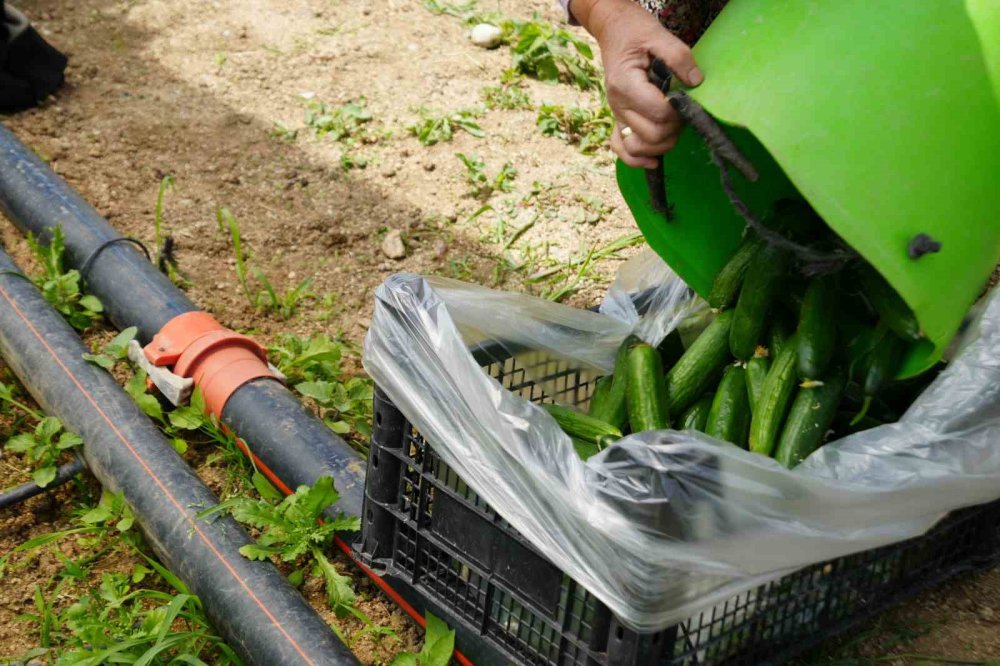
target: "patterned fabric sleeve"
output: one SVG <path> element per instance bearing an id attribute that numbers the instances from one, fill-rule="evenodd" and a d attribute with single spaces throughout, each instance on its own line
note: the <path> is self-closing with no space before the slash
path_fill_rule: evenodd
<path id="1" fill-rule="evenodd" d="M 693 44 L 697 40 L 726 3 L 727 0 L 634 0 L 655 15 L 666 28 L 688 44 Z M 559 0 L 568 22 L 572 25 L 579 25 L 571 11 L 570 0 Z"/>

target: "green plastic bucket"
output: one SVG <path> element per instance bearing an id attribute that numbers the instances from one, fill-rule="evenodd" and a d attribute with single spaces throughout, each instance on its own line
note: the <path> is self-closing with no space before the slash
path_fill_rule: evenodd
<path id="1" fill-rule="evenodd" d="M 734 173 L 736 188 L 753 210 L 763 215 L 774 200 L 800 192 L 835 231 L 878 269 L 913 309 L 928 339 L 911 348 L 901 376 L 913 375 L 939 359 L 1000 257 L 1000 2 L 993 0 L 822 0 L 811 3 L 780 0 L 732 0 L 694 49 L 707 81 L 688 93 L 717 118 L 762 174 L 758 182 L 750 184 Z M 665 160 L 667 193 L 675 218 L 669 223 L 650 206 L 644 171 L 617 164 L 620 188 L 650 246 L 703 297 L 716 274 L 738 245 L 745 223 L 730 206 L 700 138 L 687 128 Z M 941 251 L 913 260 L 906 252 L 912 237 L 924 232 L 942 244 Z"/>

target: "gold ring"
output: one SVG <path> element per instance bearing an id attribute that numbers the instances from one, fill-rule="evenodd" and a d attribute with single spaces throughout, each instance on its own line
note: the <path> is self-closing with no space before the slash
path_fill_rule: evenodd
<path id="1" fill-rule="evenodd" d="M 621 135 L 623 139 L 627 138 L 633 134 L 633 129 L 628 126 L 622 126 L 621 131 Z"/>

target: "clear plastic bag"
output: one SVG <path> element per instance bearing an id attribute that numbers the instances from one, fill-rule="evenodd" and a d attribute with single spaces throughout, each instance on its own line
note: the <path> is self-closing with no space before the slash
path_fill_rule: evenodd
<path id="1" fill-rule="evenodd" d="M 449 280 L 398 273 L 377 290 L 375 314 L 365 344 L 364 366 L 382 389 L 460 477 L 557 566 L 592 592 L 629 626 L 641 631 L 657 631 L 744 591 L 803 566 L 920 535 L 952 510 L 1000 498 L 1000 296 L 994 294 L 967 332 L 952 362 L 897 423 L 874 428 L 825 445 L 792 471 L 767 458 L 697 433 L 668 430 L 629 436 L 584 463 L 549 414 L 502 387 L 482 370 L 472 352 L 478 344 L 501 345 L 513 356 L 528 354 L 569 363 L 587 378 L 610 372 L 618 344 L 633 330 L 653 344 L 678 325 L 703 323 L 707 312 L 699 299 L 660 261 L 646 253 L 626 263 L 599 313 Z"/>

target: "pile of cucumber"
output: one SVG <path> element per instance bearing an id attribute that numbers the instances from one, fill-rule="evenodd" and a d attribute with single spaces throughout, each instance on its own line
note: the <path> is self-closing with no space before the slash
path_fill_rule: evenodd
<path id="1" fill-rule="evenodd" d="M 871 266 L 855 261 L 832 273 L 806 278 L 790 252 L 750 234 L 716 277 L 707 301 L 718 315 L 686 349 L 675 330 L 657 349 L 633 337 L 626 340 L 619 350 L 613 374 L 597 380 L 588 413 L 557 405 L 542 405 L 573 440 L 580 456 L 585 459 L 610 445 L 626 433 L 671 428 L 699 431 L 794 467 L 829 439 L 896 420 L 936 374 L 932 371 L 912 380 L 894 381 L 907 346 L 923 338 L 915 316 L 891 286 Z M 768 222 L 787 234 L 829 235 L 805 203 L 783 206 Z"/>

